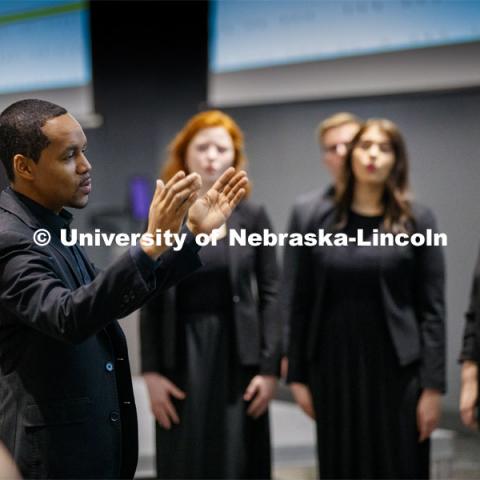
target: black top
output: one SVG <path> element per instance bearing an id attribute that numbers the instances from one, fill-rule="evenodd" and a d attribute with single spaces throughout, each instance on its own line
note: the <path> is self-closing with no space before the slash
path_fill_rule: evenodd
<path id="1" fill-rule="evenodd" d="M 382 302 L 380 279 L 380 268 L 381 254 L 379 247 L 367 246 L 360 246 L 350 242 L 348 246 L 334 247 L 326 259 L 322 260 L 317 259 L 318 264 L 315 268 L 328 267 L 329 275 L 325 285 L 325 300 L 323 309 L 319 314 L 322 334 L 319 339 L 322 347 L 318 350 L 322 351 L 326 348 L 341 349 L 338 342 L 351 343 L 354 347 L 350 353 L 354 358 L 353 351 L 359 349 L 362 343 L 366 349 L 371 349 L 373 344 L 388 344 L 393 352 L 387 329 L 386 317 Z M 378 229 L 383 220 L 383 216 L 366 216 L 350 211 L 347 224 L 341 231 L 351 237 L 357 237 L 357 231 L 362 230 L 364 240 L 370 240 L 373 229 Z M 330 347 L 333 337 L 335 340 Z M 363 355 L 358 353 L 359 358 Z"/>
<path id="2" fill-rule="evenodd" d="M 58 215 L 49 209 L 43 206 L 26 196 L 12 189 L 13 194 L 24 203 L 27 207 L 39 221 L 43 225 L 47 228 L 59 238 L 60 238 L 60 230 L 65 229 L 70 229 L 70 225 L 73 220 L 73 215 L 63 208 Z"/>
<path id="3" fill-rule="evenodd" d="M 364 238 L 367 239 L 372 233 L 373 229 L 378 229 L 381 225 L 384 219 L 383 215 L 370 216 L 357 213 L 352 210 L 349 210 L 348 221 L 346 226 L 343 232 L 350 236 L 356 236 L 357 230 L 363 229 L 364 233 Z"/>
<path id="4" fill-rule="evenodd" d="M 204 266 L 181 282 L 178 287 L 178 291 L 176 300 L 178 312 L 182 314 L 189 313 L 206 313 L 225 312 L 230 310 L 232 301 L 231 284 L 229 273 L 228 256 L 228 245 L 227 236 L 218 240 L 216 246 L 209 245 L 202 248 L 199 254 Z"/>
<path id="5" fill-rule="evenodd" d="M 382 296 L 381 277 L 382 247 L 359 245 L 351 242 L 346 246 L 332 247 L 327 257 L 315 256 L 313 260 L 315 269 L 327 268 L 329 273 L 325 283 L 325 299 L 321 309 L 311 321 L 319 324 L 318 346 L 309 373 L 309 384 L 315 407 L 318 438 L 320 478 L 428 478 L 428 449 L 419 444 L 416 423 L 416 407 L 419 393 L 418 362 L 411 366 L 400 367 L 387 324 L 387 317 Z M 347 225 L 342 231 L 352 237 L 357 237 L 357 230 L 361 230 L 366 241 L 371 239 L 372 230 L 378 228 L 383 220 L 381 216 L 365 216 L 350 212 Z"/>

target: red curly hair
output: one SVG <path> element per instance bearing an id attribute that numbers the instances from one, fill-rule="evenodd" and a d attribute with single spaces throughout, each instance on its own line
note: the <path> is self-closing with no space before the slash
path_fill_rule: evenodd
<path id="1" fill-rule="evenodd" d="M 166 182 L 181 170 L 187 171 L 186 160 L 186 154 L 189 144 L 193 138 L 200 130 L 215 127 L 223 127 L 229 134 L 232 140 L 234 147 L 234 160 L 233 165 L 236 170 L 245 170 L 247 163 L 247 159 L 244 150 L 244 137 L 240 128 L 234 120 L 226 114 L 218 110 L 209 110 L 197 114 L 190 118 L 181 130 L 176 135 L 168 147 L 168 157 L 160 172 L 160 177 Z M 250 184 L 245 187 L 248 196 L 251 189 Z"/>

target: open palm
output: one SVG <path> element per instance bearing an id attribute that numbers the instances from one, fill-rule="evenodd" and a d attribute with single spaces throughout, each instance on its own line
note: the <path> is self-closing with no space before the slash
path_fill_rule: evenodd
<path id="1" fill-rule="evenodd" d="M 187 225 L 193 233 L 208 233 L 224 224 L 245 194 L 245 186 L 249 183 L 244 170 L 235 174 L 235 169 L 232 167 L 227 170 L 221 176 L 202 198 L 197 199 L 189 209 Z"/>

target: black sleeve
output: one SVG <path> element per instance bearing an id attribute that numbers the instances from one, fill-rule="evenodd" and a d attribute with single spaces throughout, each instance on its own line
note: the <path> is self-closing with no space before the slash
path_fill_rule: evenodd
<path id="1" fill-rule="evenodd" d="M 164 323 L 173 320 L 167 317 L 165 310 L 166 292 L 160 292 L 152 297 L 148 302 L 143 305 L 140 311 L 139 331 L 140 335 L 140 347 L 141 373 L 152 372 L 162 373 L 161 368 L 162 363 L 161 354 L 163 335 L 164 327 Z"/>
<path id="2" fill-rule="evenodd" d="M 103 328 L 112 321 L 125 316 L 137 309 L 156 291 L 167 288 L 201 265 L 199 258 L 192 248 L 183 248 L 180 252 L 166 251 L 155 264 L 153 270 L 148 274 L 144 260 L 139 260 L 144 253 L 131 249 L 101 273 L 90 283 L 74 290 L 68 288 L 57 273 L 52 258 L 48 255 L 48 251 L 32 244 L 30 240 L 17 233 L 5 232 L 2 236 L 3 247 L 0 251 L 0 303 L 21 322 L 50 336 L 69 343 L 80 343 Z"/>
<path id="3" fill-rule="evenodd" d="M 416 303 L 416 312 L 419 320 L 421 341 L 421 356 L 420 377 L 421 387 L 437 389 L 445 393 L 446 387 L 446 369 L 445 364 L 446 358 L 445 335 L 445 261 L 442 247 L 430 246 L 415 247 L 416 259 L 416 283 L 415 287 Z M 418 225 L 418 232 L 424 234 L 429 228 L 434 234 L 438 232 L 434 216 L 430 211 L 426 211 Z"/>
<path id="4" fill-rule="evenodd" d="M 284 247 L 283 258 L 282 277 L 280 291 L 280 301 L 282 324 L 282 347 L 283 355 L 287 355 L 289 347 L 290 327 L 289 322 L 291 307 L 291 300 L 293 292 L 293 284 L 295 277 L 295 272 L 298 266 L 299 260 L 299 248 L 290 246 L 288 244 Z M 300 233 L 298 222 L 298 214 L 296 208 L 293 208 L 288 222 L 287 233 Z"/>
<path id="5" fill-rule="evenodd" d="M 255 248 L 255 270 L 257 286 L 258 290 L 262 345 L 260 364 L 260 373 L 267 375 L 279 375 L 280 371 L 281 339 L 281 323 L 278 311 L 278 299 L 279 271 L 275 247 L 262 245 Z M 263 207 L 258 212 L 255 231 L 261 233 L 265 229 L 272 231 L 271 223 Z"/>
<path id="6" fill-rule="evenodd" d="M 477 362 L 479 361 L 478 343 L 477 334 L 479 328 L 478 307 L 480 299 L 479 283 L 480 279 L 480 252 L 476 262 L 473 278 L 470 296 L 470 300 L 468 309 L 465 315 L 465 323 L 462 347 L 459 361 L 464 361 L 469 360 Z"/>
<path id="7" fill-rule="evenodd" d="M 296 266 L 292 273 L 291 284 L 290 305 L 288 313 L 289 319 L 289 326 L 288 371 L 287 382 L 290 383 L 294 382 L 307 383 L 308 378 L 307 353 L 307 338 L 312 312 L 314 295 L 315 283 L 312 266 L 311 247 L 301 246 L 303 247 L 294 247 L 298 250 L 295 256 Z M 285 275 L 289 275 L 289 271 L 285 271 Z"/>

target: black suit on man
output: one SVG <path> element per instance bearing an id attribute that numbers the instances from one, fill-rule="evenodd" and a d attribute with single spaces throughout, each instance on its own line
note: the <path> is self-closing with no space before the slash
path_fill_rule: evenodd
<path id="1" fill-rule="evenodd" d="M 137 423 L 126 342 L 123 333 L 116 320 L 138 309 L 157 289 L 166 289 L 200 265 L 192 237 L 180 253 L 167 252 L 155 263 L 138 247 L 131 249 L 102 273 L 98 273 L 80 249 L 62 246 L 58 236 L 59 219 L 64 218 L 64 226 L 68 228 L 68 212 L 63 211 L 57 216 L 8 189 L 0 194 L 0 437 L 12 454 L 25 478 L 133 478 L 137 460 Z M 33 232 L 39 228 L 46 228 L 52 233 L 52 242 L 46 247 L 36 246 L 32 240 Z"/>

